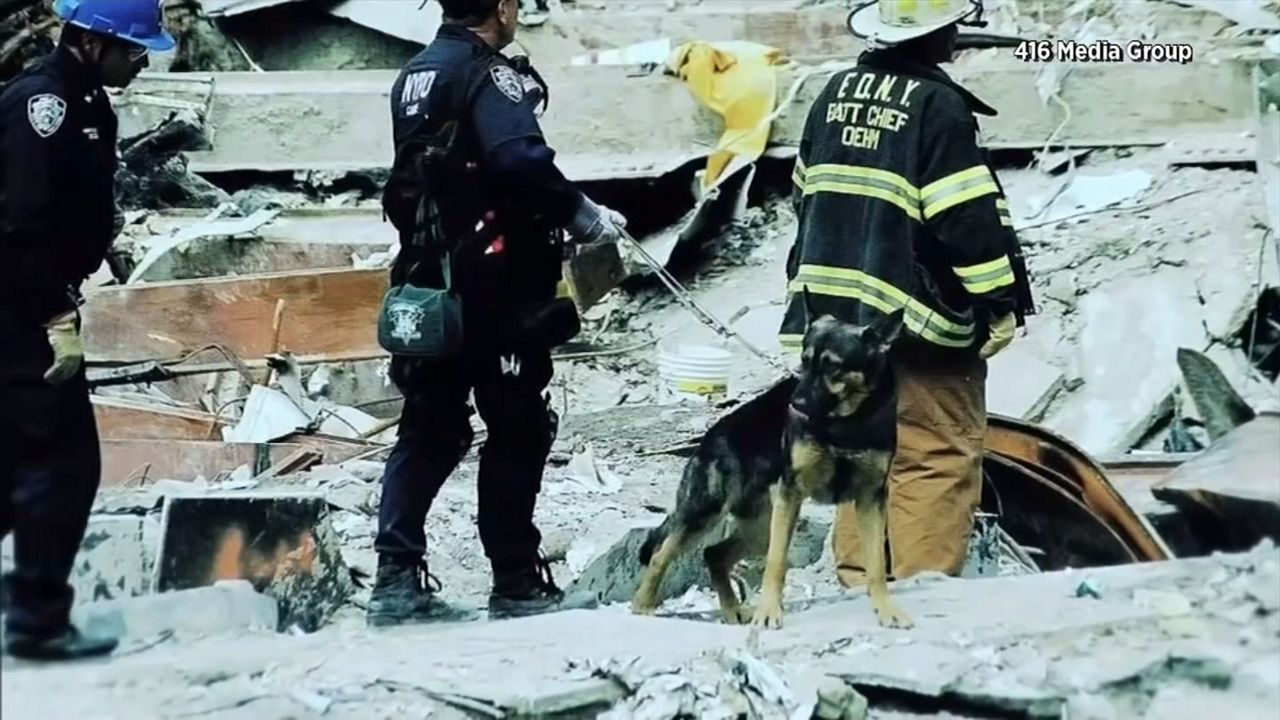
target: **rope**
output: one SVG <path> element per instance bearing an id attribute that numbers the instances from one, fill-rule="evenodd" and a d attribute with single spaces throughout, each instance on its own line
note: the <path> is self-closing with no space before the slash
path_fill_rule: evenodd
<path id="1" fill-rule="evenodd" d="M 666 269 L 661 263 L 645 250 L 643 246 L 626 231 L 619 229 L 621 236 L 633 247 L 637 254 L 655 273 L 680 304 L 690 311 L 698 321 L 725 339 L 736 341 L 752 354 L 774 368 L 788 375 L 794 375 L 793 371 L 779 360 L 756 347 L 693 299 L 691 293 L 675 278 Z"/>

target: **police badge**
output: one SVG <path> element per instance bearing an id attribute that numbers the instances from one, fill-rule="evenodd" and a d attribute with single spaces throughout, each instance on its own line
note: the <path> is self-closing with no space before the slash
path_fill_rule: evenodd
<path id="1" fill-rule="evenodd" d="M 523 82 L 518 73 L 509 67 L 500 65 L 492 68 L 490 74 L 497 88 L 512 101 L 518 103 L 524 98 L 525 91 Z"/>
<path id="2" fill-rule="evenodd" d="M 64 121 L 66 113 L 66 104 L 64 100 L 52 94 L 42 94 L 31 97 L 28 101 L 28 118 L 32 128 L 41 138 L 48 138 L 58 130 Z"/>
<path id="3" fill-rule="evenodd" d="M 422 320 L 425 315 L 423 308 L 411 303 L 396 303 L 388 306 L 387 311 L 393 326 L 390 332 L 391 337 L 398 339 L 406 343 L 410 343 L 423 337 L 419 327 Z"/>

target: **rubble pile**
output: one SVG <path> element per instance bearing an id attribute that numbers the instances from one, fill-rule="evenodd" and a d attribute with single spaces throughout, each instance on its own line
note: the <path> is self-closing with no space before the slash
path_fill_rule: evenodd
<path id="1" fill-rule="evenodd" d="M 53 16 L 44 0 L 4 0 L 0 5 L 0 84 L 12 78 L 26 63 L 49 52 L 57 42 L 59 27 L 57 18 Z"/>
<path id="2" fill-rule="evenodd" d="M 698 550 L 672 565 L 658 618 L 631 617 L 642 539 L 672 506 L 683 465 L 712 421 L 777 378 L 777 368 L 697 322 L 629 245 L 615 262 L 565 264 L 581 296 L 582 332 L 557 350 L 550 402 L 561 418 L 535 518 L 558 585 L 601 593 L 605 608 L 521 621 L 373 632 L 365 628 L 383 471 L 402 404 L 371 328 L 399 242 L 377 201 L 391 149 L 383 110 L 392 72 L 435 33 L 435 3 L 166 0 L 180 49 L 113 101 L 121 112 L 120 235 L 110 263 L 89 280 L 83 312 L 90 385 L 102 443 L 103 483 L 72 579 L 83 623 L 124 635 L 130 644 L 85 680 L 5 664 L 4 716 L 48 716 L 49 688 L 82 687 L 67 707 L 91 711 L 259 717 L 543 716 L 633 718 L 1089 717 L 1260 716 L 1280 700 L 1280 552 L 1274 452 L 1280 406 L 1280 270 L 1274 197 L 1280 196 L 1261 81 L 1280 66 L 1261 45 L 1277 37 L 1276 2 L 987 1 L 989 27 L 968 36 L 954 75 L 1001 112 L 982 123 L 1029 265 L 1040 312 L 989 368 L 987 484 L 963 580 L 923 576 L 893 585 L 922 626 L 908 635 L 879 630 L 861 591 L 841 589 L 832 571 L 831 508 L 806 507 L 789 555 L 787 626 L 773 635 L 722 625 Z M 689 297 L 776 360 L 788 252 L 797 232 L 789 177 L 807 107 L 828 74 L 860 49 L 844 30 L 847 1 L 522 1 L 520 46 L 537 62 L 557 98 L 543 123 L 567 175 L 601 203 L 624 210 L 643 247 L 689 291 Z M 747 40 L 780 49 L 778 108 L 764 156 L 734 159 L 713 184 L 703 182 L 723 124 L 661 66 L 672 49 L 692 40 Z M 477 536 L 475 478 L 485 428 L 475 417 L 476 442 L 434 503 L 427 529 L 430 569 L 448 602 L 482 611 L 492 579 Z M 1181 67 L 1033 65 L 1010 59 L 1009 38 L 1148 39 L 1196 43 L 1196 63 Z M 701 398 L 678 397 L 657 373 L 660 355 L 693 344 L 731 351 L 728 392 Z M 0 79 L 50 47 L 56 32 L 44 1 L 0 0 Z M 748 558 L 737 572 L 743 588 L 757 589 L 763 562 Z"/>

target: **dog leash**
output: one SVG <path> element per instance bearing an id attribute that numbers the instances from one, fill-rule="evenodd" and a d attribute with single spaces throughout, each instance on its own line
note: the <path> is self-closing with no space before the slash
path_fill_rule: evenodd
<path id="1" fill-rule="evenodd" d="M 655 258 L 634 238 L 624 230 L 619 228 L 619 233 L 634 249 L 639 257 L 653 270 L 660 280 L 679 302 L 694 315 L 695 319 L 725 339 L 736 341 L 752 354 L 774 368 L 789 376 L 795 375 L 794 371 L 772 356 L 759 349 L 697 302 L 689 291 Z"/>

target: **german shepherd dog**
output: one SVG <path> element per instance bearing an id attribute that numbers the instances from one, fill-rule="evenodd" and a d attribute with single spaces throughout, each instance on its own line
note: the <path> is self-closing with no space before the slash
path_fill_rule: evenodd
<path id="1" fill-rule="evenodd" d="M 706 549 L 704 557 L 726 621 L 780 628 L 787 554 L 804 498 L 831 505 L 854 501 L 868 582 L 868 592 L 879 623 L 887 627 L 911 628 L 912 622 L 890 599 L 886 583 L 885 514 L 888 474 L 896 443 L 896 390 L 887 355 L 902 331 L 904 311 L 898 310 L 865 327 L 844 323 L 826 314 L 810 322 L 803 341 L 800 378 L 784 380 L 713 425 L 685 469 L 677 495 L 677 505 L 641 548 L 640 559 L 647 567 L 632 603 L 633 613 L 649 614 L 658 606 L 661 581 L 672 560 L 727 514 L 734 518 L 734 530 L 727 539 Z M 766 563 L 759 605 L 754 612 L 743 606 L 730 583 L 730 572 L 741 558 L 766 550 Z M 808 318 L 814 318 L 807 289 L 803 297 Z"/>

